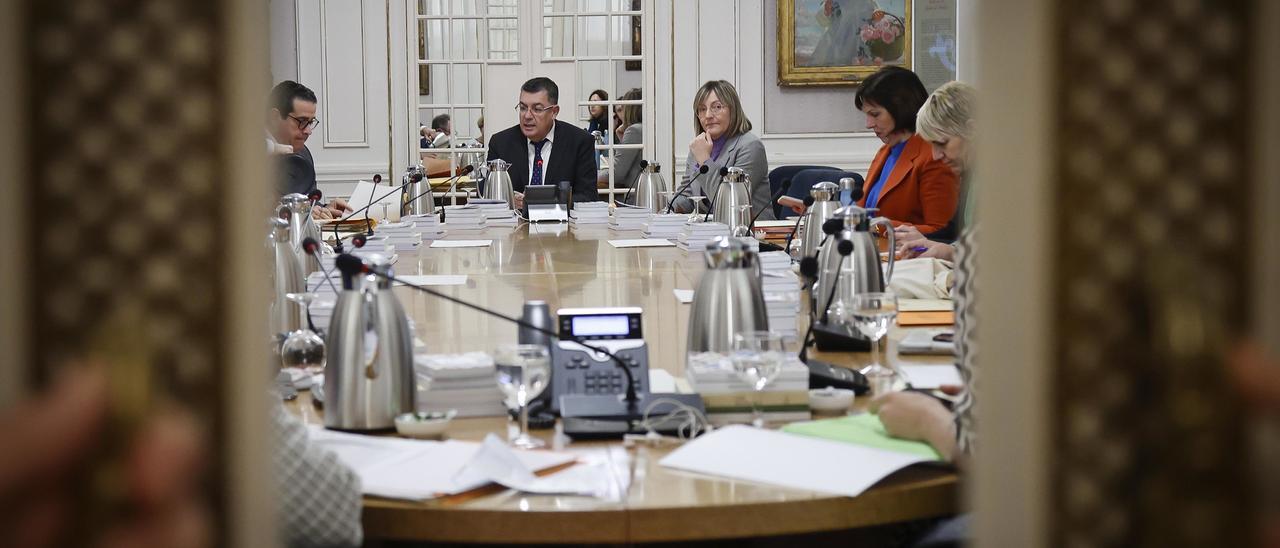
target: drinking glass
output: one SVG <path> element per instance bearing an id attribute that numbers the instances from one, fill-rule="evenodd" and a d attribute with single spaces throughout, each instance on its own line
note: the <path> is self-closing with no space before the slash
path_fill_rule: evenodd
<path id="1" fill-rule="evenodd" d="M 317 374 L 323 372 L 326 356 L 326 348 L 324 340 L 311 328 L 294 330 L 287 334 L 281 346 L 281 365 L 285 368 L 302 368 L 310 374 Z M 310 304 L 316 296 L 311 293 L 287 293 L 285 297 L 302 308 L 302 317 L 307 319 L 310 327 L 308 311 Z"/>
<path id="2" fill-rule="evenodd" d="M 515 447 L 525 449 L 539 448 L 545 445 L 541 440 L 530 436 L 528 432 L 528 404 L 544 390 L 550 379 L 550 360 L 547 346 L 538 345 L 517 345 L 500 345 L 495 354 L 496 376 L 499 388 L 507 398 L 508 405 L 516 405 L 519 409 L 519 419 L 520 433 L 516 438 L 510 440 L 510 444 Z"/>
<path id="3" fill-rule="evenodd" d="M 880 342 L 897 316 L 898 307 L 896 295 L 885 292 L 860 293 L 854 296 L 848 310 L 849 318 L 861 333 L 871 339 L 872 363 L 860 371 L 866 376 L 875 394 L 883 394 L 891 389 L 897 376 L 896 371 L 880 364 Z"/>
<path id="4" fill-rule="evenodd" d="M 658 212 L 663 213 L 667 212 L 672 200 L 674 199 L 675 191 L 662 191 L 658 193 L 659 197 L 659 207 Z"/>
<path id="5" fill-rule="evenodd" d="M 759 400 L 763 391 L 780 373 L 786 357 L 785 339 L 780 333 L 768 331 L 749 331 L 735 335 L 734 348 L 731 359 L 735 373 L 756 392 L 756 397 L 753 401 L 753 426 L 758 427 L 764 426 Z"/>
<path id="6" fill-rule="evenodd" d="M 751 207 L 749 204 L 741 205 L 735 207 L 732 222 L 732 235 L 736 237 L 746 237 L 750 236 L 751 215 Z"/>
<path id="7" fill-rule="evenodd" d="M 705 196 L 699 195 L 697 196 L 687 196 L 687 198 L 693 202 L 693 209 L 688 220 L 691 223 L 700 223 L 706 215 L 700 210 L 700 203 L 707 198 Z"/>

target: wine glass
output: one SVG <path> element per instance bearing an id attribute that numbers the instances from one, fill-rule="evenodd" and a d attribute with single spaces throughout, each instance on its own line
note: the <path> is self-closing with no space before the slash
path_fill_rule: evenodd
<path id="1" fill-rule="evenodd" d="M 326 359 L 326 346 L 324 340 L 315 332 L 310 324 L 308 312 L 309 306 L 316 296 L 311 293 L 287 293 L 285 297 L 302 308 L 302 317 L 307 318 L 309 328 L 295 330 L 287 334 L 281 346 L 281 365 L 285 368 L 299 368 L 304 370 L 309 374 L 317 374 L 323 372 Z"/>
<path id="2" fill-rule="evenodd" d="M 496 376 L 499 388 L 507 398 L 508 405 L 518 405 L 520 433 L 516 438 L 510 440 L 511 445 L 518 448 L 529 449 L 542 447 L 546 444 L 541 440 L 530 436 L 528 432 L 528 404 L 544 390 L 550 379 L 550 363 L 548 347 L 540 345 L 500 345 L 495 355 Z"/>
<path id="3" fill-rule="evenodd" d="M 872 363 L 861 370 L 868 380 L 874 393 L 878 395 L 888 392 L 892 387 L 897 376 L 896 371 L 880 364 L 880 342 L 897 316 L 898 306 L 896 296 L 885 291 L 856 294 L 849 305 L 848 314 L 849 318 L 861 333 L 871 339 Z"/>
<path id="4" fill-rule="evenodd" d="M 731 355 L 731 361 L 735 372 L 741 380 L 750 385 L 756 393 L 756 397 L 753 401 L 753 427 L 763 427 L 764 423 L 759 403 L 761 393 L 780 373 L 785 359 L 784 338 L 780 333 L 768 331 L 749 331 L 735 335 L 733 351 Z"/>
<path id="5" fill-rule="evenodd" d="M 746 237 L 750 236 L 751 216 L 751 206 L 747 204 L 735 206 L 732 222 L 732 235 L 736 237 Z"/>
<path id="6" fill-rule="evenodd" d="M 700 203 L 707 198 L 705 196 L 699 195 L 695 196 L 691 195 L 686 197 L 693 203 L 693 208 L 688 221 L 690 223 L 696 223 L 701 222 L 705 216 L 703 212 L 701 212 Z"/>

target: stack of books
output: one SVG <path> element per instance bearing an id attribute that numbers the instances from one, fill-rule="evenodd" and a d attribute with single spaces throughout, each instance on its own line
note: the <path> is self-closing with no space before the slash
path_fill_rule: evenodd
<path id="1" fill-rule="evenodd" d="M 570 213 L 570 222 L 571 226 L 582 225 L 607 225 L 610 219 L 609 214 L 609 205 L 605 202 L 582 202 L 580 203 L 575 203 Z"/>
<path id="2" fill-rule="evenodd" d="M 809 369 L 795 356 L 787 356 L 778 375 L 764 390 L 757 392 L 735 372 L 730 355 L 716 353 L 690 354 L 686 372 L 687 378 L 693 390 L 702 397 L 710 422 L 716 426 L 752 422 L 753 410 L 758 406 L 765 421 L 769 423 L 790 422 L 810 419 L 809 392 Z"/>
<path id="3" fill-rule="evenodd" d="M 683 214 L 673 213 L 671 214 L 655 214 L 650 217 L 648 223 L 645 225 L 643 234 L 645 238 L 677 240 L 684 228 L 689 215 Z"/>
<path id="4" fill-rule="evenodd" d="M 614 208 L 610 224 L 611 229 L 617 231 L 643 230 L 648 223 L 650 217 L 654 214 L 647 208 L 638 208 L 619 204 Z"/>
<path id="5" fill-rule="evenodd" d="M 452 235 L 461 232 L 472 233 L 481 231 L 485 228 L 486 220 L 486 213 L 478 207 L 469 204 L 461 206 L 445 206 L 445 226 Z"/>
<path id="6" fill-rule="evenodd" d="M 515 227 L 517 224 L 517 217 L 515 211 L 510 208 L 505 200 L 501 200 L 474 198 L 469 201 L 469 205 L 473 205 L 479 208 L 485 214 L 485 227 Z"/>
<path id="7" fill-rule="evenodd" d="M 414 359 L 416 386 L 416 398 L 418 411 L 431 412 L 444 412 L 455 408 L 458 417 L 506 416 L 506 408 L 503 402 L 503 395 L 497 385 L 494 362 L 491 356 L 481 352 L 471 352 L 462 354 L 417 354 Z"/>
<path id="8" fill-rule="evenodd" d="M 762 277 L 762 289 L 764 296 L 770 330 L 794 337 L 798 335 L 797 317 L 800 311 L 801 293 L 801 280 L 791 267 L 791 257 L 782 251 L 773 251 L 759 254 Z"/>
<path id="9" fill-rule="evenodd" d="M 730 233 L 727 224 L 715 222 L 703 222 L 699 223 L 687 223 L 677 239 L 677 247 L 686 251 L 702 253 L 707 243 L 718 236 L 728 237 Z"/>

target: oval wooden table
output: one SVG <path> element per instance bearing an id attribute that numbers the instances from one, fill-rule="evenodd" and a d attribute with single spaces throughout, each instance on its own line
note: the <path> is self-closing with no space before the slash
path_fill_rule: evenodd
<path id="1" fill-rule="evenodd" d="M 940 467 L 912 467 L 890 476 L 858 497 L 842 497 L 682 472 L 657 464 L 674 446 L 624 448 L 620 442 L 565 443 L 564 438 L 547 429 L 540 434 L 551 445 L 579 455 L 581 460 L 608 463 L 622 494 L 616 502 L 582 496 L 527 495 L 497 487 L 419 503 L 366 498 L 363 518 L 366 538 L 451 542 L 498 543 L 618 543 L 686 541 L 772 536 L 853 529 L 958 513 L 958 476 Z M 673 289 L 693 289 L 702 269 L 701 255 L 672 248 L 613 249 L 608 239 L 640 238 L 638 233 L 612 232 L 602 227 L 569 230 L 563 226 L 525 226 L 515 229 L 488 229 L 477 236 L 450 236 L 460 239 L 493 239 L 490 248 L 432 249 L 425 244 L 416 252 L 401 254 L 395 266 L 397 274 L 467 274 L 466 285 L 439 287 L 447 293 L 517 317 L 525 299 L 547 300 L 552 307 L 643 306 L 643 327 L 650 350 L 650 365 L 682 378 L 689 306 L 677 303 Z M 515 342 L 517 327 L 405 287 L 397 292 L 415 322 L 416 333 L 434 354 L 493 349 L 498 344 Z M 478 441 L 491 432 L 505 435 L 508 422 L 502 418 L 456 419 L 447 432 L 448 438 Z M 312 424 L 323 422 L 305 392 L 290 408 Z M 820 358 L 845 366 L 859 366 L 869 361 L 867 354 L 824 354 Z M 939 364 L 950 360 L 942 357 L 925 357 L 911 362 Z M 897 359 L 892 347 L 902 331 L 891 332 L 889 359 Z"/>

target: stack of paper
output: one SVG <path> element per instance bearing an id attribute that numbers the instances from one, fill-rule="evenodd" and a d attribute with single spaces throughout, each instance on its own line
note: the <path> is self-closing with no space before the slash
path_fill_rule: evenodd
<path id="1" fill-rule="evenodd" d="M 435 213 L 423 215 L 414 215 L 402 217 L 402 222 L 405 226 L 401 230 L 409 231 L 418 233 L 422 240 L 432 240 L 442 238 L 445 234 L 444 225 L 439 222 L 439 216 Z"/>
<path id="2" fill-rule="evenodd" d="M 684 228 L 689 215 L 672 213 L 673 214 L 655 214 L 650 217 L 648 223 L 645 225 L 643 234 L 645 238 L 653 238 L 673 240 L 677 240 Z"/>
<path id="3" fill-rule="evenodd" d="M 649 209 L 632 207 L 619 204 L 618 206 L 614 208 L 610 224 L 610 228 L 617 231 L 634 230 L 643 230 L 648 222 L 652 213 Z"/>
<path id="4" fill-rule="evenodd" d="M 364 248 L 382 248 L 393 252 L 397 250 L 411 250 L 417 248 L 422 242 L 422 235 L 416 232 L 405 230 L 378 230 L 374 235 L 369 237 L 367 242 Z"/>
<path id="5" fill-rule="evenodd" d="M 765 299 L 769 326 L 771 330 L 792 336 L 798 336 L 797 316 L 800 310 L 801 295 L 800 278 L 791 270 L 791 258 L 785 251 L 772 251 L 759 254 L 762 277 L 762 288 Z"/>
<path id="6" fill-rule="evenodd" d="M 677 240 L 677 246 L 684 250 L 700 253 L 705 250 L 705 245 L 717 236 L 729 237 L 730 232 L 727 224 L 715 222 L 704 222 L 700 223 L 690 223 L 685 225 Z"/>
<path id="7" fill-rule="evenodd" d="M 420 411 L 442 412 L 456 408 L 459 417 L 503 416 L 507 413 L 503 401 L 503 395 L 498 387 L 492 357 L 480 351 L 462 354 L 422 354 L 415 356 L 415 375 L 418 381 L 417 403 Z"/>
<path id="8" fill-rule="evenodd" d="M 810 419 L 810 412 L 808 396 L 809 382 L 809 369 L 795 356 L 787 356 L 777 377 L 762 391 L 757 392 L 736 372 L 731 355 L 715 353 L 697 353 L 689 356 L 686 374 L 691 387 L 703 398 L 708 418 L 713 424 L 748 423 L 753 419 L 753 411 L 758 406 L 766 422 L 787 422 Z"/>
<path id="9" fill-rule="evenodd" d="M 505 200 L 501 200 L 474 198 L 469 201 L 469 205 L 473 205 L 480 209 L 485 214 L 485 227 L 515 227 L 517 224 L 517 217 L 515 211 L 510 208 Z"/>
<path id="10" fill-rule="evenodd" d="M 464 232 L 477 232 L 485 228 L 486 220 L 486 212 L 473 205 L 465 205 L 463 206 L 446 206 L 445 211 L 445 226 L 451 233 Z"/>
<path id="11" fill-rule="evenodd" d="M 609 222 L 609 205 L 605 202 L 582 202 L 575 203 L 570 214 L 570 222 L 571 226 L 582 225 L 607 225 Z"/>

